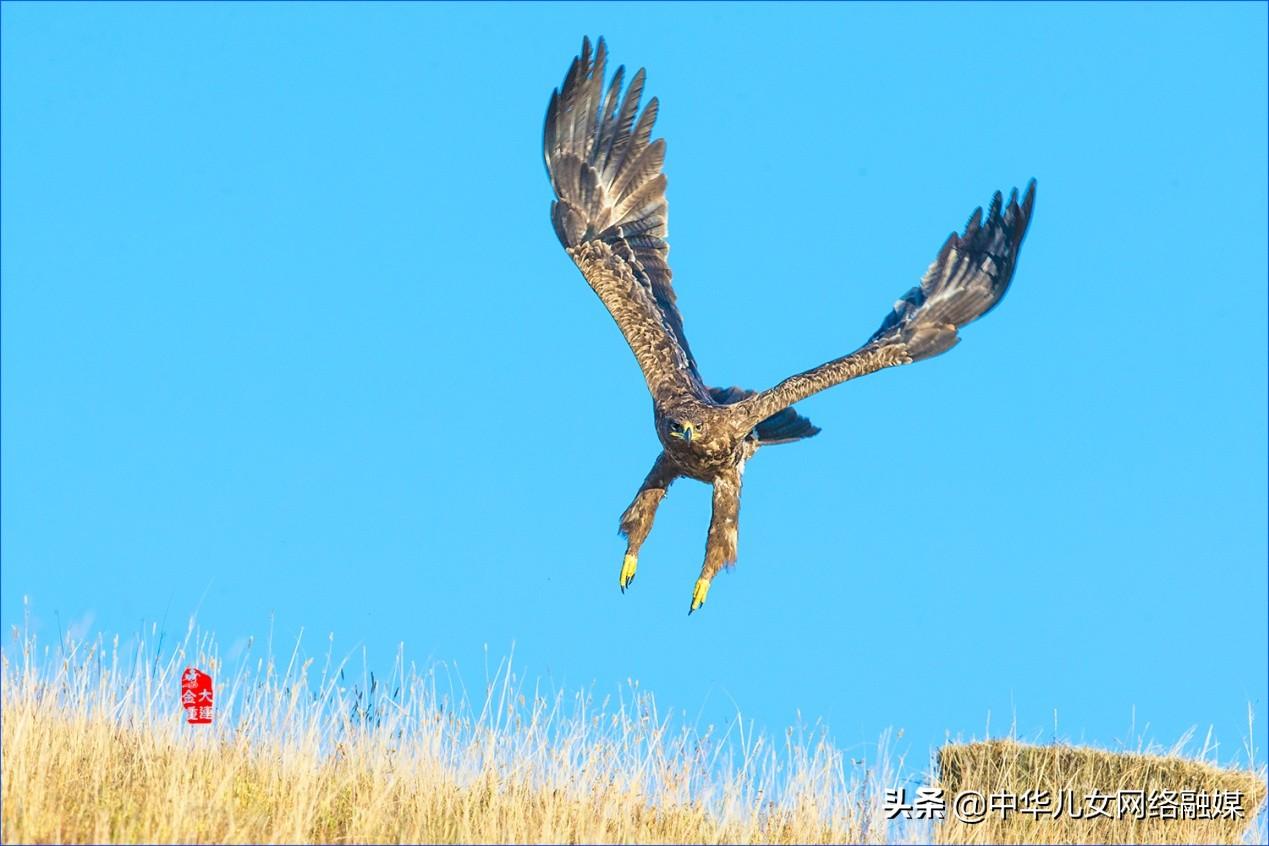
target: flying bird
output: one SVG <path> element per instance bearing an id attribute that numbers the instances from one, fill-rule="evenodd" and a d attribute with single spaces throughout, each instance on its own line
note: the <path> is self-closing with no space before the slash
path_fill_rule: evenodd
<path id="1" fill-rule="evenodd" d="M 619 523 L 628 544 L 618 577 L 623 593 L 635 578 L 639 552 L 652 527 L 655 513 L 672 482 L 683 475 L 713 485 L 712 512 L 703 565 L 693 590 L 688 614 L 703 606 L 716 572 L 735 563 L 742 469 L 760 447 L 803 440 L 821 431 L 791 406 L 815 393 L 884 368 L 916 362 L 945 352 L 959 341 L 959 329 L 993 309 L 1008 289 L 1033 209 L 1036 182 L 1032 179 L 1020 204 L 1016 188 L 1006 204 L 998 191 L 985 212 L 975 209 L 961 234 L 951 233 L 920 281 L 897 301 L 876 332 L 853 352 L 788 378 L 766 391 L 711 387 L 704 381 L 686 338 L 668 263 L 665 140 L 650 138 L 659 106 L 655 96 L 640 110 L 646 72 L 638 70 L 623 91 L 624 67 L 618 67 L 605 89 L 606 45 L 601 37 L 593 50 L 587 37 L 560 87 L 552 93 L 544 122 L 544 156 L 555 195 L 550 216 L 559 241 L 612 316 L 636 357 L 652 397 L 656 431 L 663 448 Z"/>

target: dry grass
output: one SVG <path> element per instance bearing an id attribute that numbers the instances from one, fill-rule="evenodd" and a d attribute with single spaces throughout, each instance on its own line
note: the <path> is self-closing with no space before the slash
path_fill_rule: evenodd
<path id="1" fill-rule="evenodd" d="M 993 793 L 1015 798 L 1029 795 L 1030 802 L 1019 802 L 1035 812 L 991 813 L 972 825 L 950 816 L 939 832 L 942 843 L 1241 843 L 1249 834 L 1248 829 L 1266 794 L 1265 774 L 1223 769 L 1172 755 L 1119 753 L 1063 745 L 1033 746 L 1009 740 L 947 745 L 938 752 L 939 783 L 949 797 L 969 789 L 989 798 Z M 1214 794 L 1236 793 L 1244 814 L 1227 816 L 1207 798 Z M 1070 811 L 1072 801 L 1085 816 L 1077 819 Z M 998 808 L 1016 800 L 1001 798 Z M 1089 794 L 1098 794 L 1091 806 Z M 1097 816 L 1087 816 L 1096 806 Z M 1255 835 L 1263 838 L 1263 826 Z M 1059 801 L 1067 807 L 1061 814 Z"/>
<path id="2" fill-rule="evenodd" d="M 63 658 L 25 638 L 3 656 L 3 796 L 0 838 L 5 842 L 438 842 L 876 842 L 916 837 L 882 816 L 881 795 L 898 778 L 883 767 L 850 761 L 820 733 L 789 732 L 780 744 L 739 723 L 728 733 L 681 727 L 633 684 L 615 701 L 523 690 L 506 665 L 492 672 L 477 709 L 440 667 L 421 674 L 398 660 L 392 679 L 348 679 L 329 655 L 320 674 L 297 652 L 280 669 L 270 657 L 240 659 L 242 670 L 225 678 L 213 645 L 192 635 L 165 660 L 157 662 L 144 644 L 83 644 Z M 218 718 L 212 726 L 186 726 L 178 701 L 180 674 L 187 663 L 209 671 L 216 680 Z"/>
<path id="3" fill-rule="evenodd" d="M 366 674 L 352 683 L 328 650 L 320 674 L 298 645 L 283 665 L 247 649 L 226 672 L 211 639 L 197 637 L 192 626 L 184 642 L 162 657 L 139 639 L 126 647 L 98 641 L 51 650 L 22 634 L 0 655 L 3 719 L 0 837 L 5 843 L 262 842 L 526 842 L 801 843 L 922 841 L 937 835 L 931 824 L 886 819 L 884 790 L 901 784 L 902 758 L 892 767 L 884 736 L 871 760 L 853 761 L 832 745 L 823 730 L 789 731 L 779 741 L 757 734 L 738 717 L 727 732 L 678 724 L 633 683 L 614 700 L 525 689 L 506 664 L 493 671 L 479 697 L 469 697 L 442 665 L 420 673 L 399 658 L 388 681 Z M 945 748 L 942 773 L 947 785 L 1026 783 L 1069 773 L 1009 748 L 979 744 Z M 217 719 L 212 726 L 186 726 L 178 704 L 179 674 L 190 663 L 215 676 Z M 1069 769 L 1073 783 L 1105 777 L 1102 789 L 1141 775 L 1106 752 L 1098 770 Z M 1004 840 L 1090 841 L 1102 835 L 1054 828 L 1021 834 L 994 828 L 989 835 Z M 1186 763 L 1174 761 L 1158 775 L 1168 785 Z M 1211 769 L 1195 769 L 1207 787 L 1225 777 Z M 981 826 L 968 834 L 983 843 Z M 962 837 L 948 825 L 947 839 Z"/>

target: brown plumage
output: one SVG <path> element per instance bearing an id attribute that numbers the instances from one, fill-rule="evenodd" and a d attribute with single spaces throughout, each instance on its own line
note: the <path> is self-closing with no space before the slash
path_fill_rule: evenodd
<path id="1" fill-rule="evenodd" d="M 641 68 L 622 92 L 624 69 L 619 67 L 605 90 L 606 47 L 601 37 L 593 54 L 588 38 L 549 103 L 544 130 L 544 156 L 555 194 L 550 213 L 557 236 L 611 315 L 633 351 L 652 395 L 656 428 L 663 450 L 620 523 L 628 545 L 620 577 L 622 591 L 633 581 L 638 551 L 651 529 L 656 510 L 671 482 L 683 475 L 713 484 L 713 512 L 703 565 L 689 612 L 701 606 L 716 571 L 736 561 L 740 485 L 744 464 L 760 446 L 791 442 L 815 435 L 820 430 L 790 408 L 794 403 L 855 377 L 940 354 L 959 342 L 958 329 L 993 309 L 1008 289 L 1033 208 L 1036 184 L 1032 179 L 1020 205 L 1016 188 L 1006 204 L 997 192 L 985 216 L 980 208 L 971 215 L 963 234 L 951 233 L 921 281 L 898 301 L 875 334 L 854 352 L 794 376 L 765 391 L 706 387 L 688 344 L 675 300 L 668 261 L 665 141 L 650 138 L 659 103 L 654 97 L 639 111 L 645 75 Z"/>

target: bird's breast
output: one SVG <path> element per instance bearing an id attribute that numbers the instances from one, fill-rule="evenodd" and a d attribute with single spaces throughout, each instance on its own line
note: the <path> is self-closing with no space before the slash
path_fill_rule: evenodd
<path id="1" fill-rule="evenodd" d="M 679 439 L 662 440 L 667 453 L 673 460 L 683 474 L 702 481 L 711 482 L 721 471 L 735 467 L 747 457 L 739 445 L 723 441 L 697 440 L 689 444 Z"/>

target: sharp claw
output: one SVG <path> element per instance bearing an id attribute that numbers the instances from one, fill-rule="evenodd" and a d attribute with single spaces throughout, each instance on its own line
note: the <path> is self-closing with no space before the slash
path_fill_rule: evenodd
<path id="1" fill-rule="evenodd" d="M 619 576 L 619 586 L 623 594 L 633 581 L 635 577 L 637 565 L 637 555 L 626 554 L 623 560 L 623 564 Z"/>
<path id="2" fill-rule="evenodd" d="M 689 608 L 689 616 L 704 605 L 710 586 L 710 580 L 701 577 L 696 583 L 693 594 L 692 602 Z"/>

